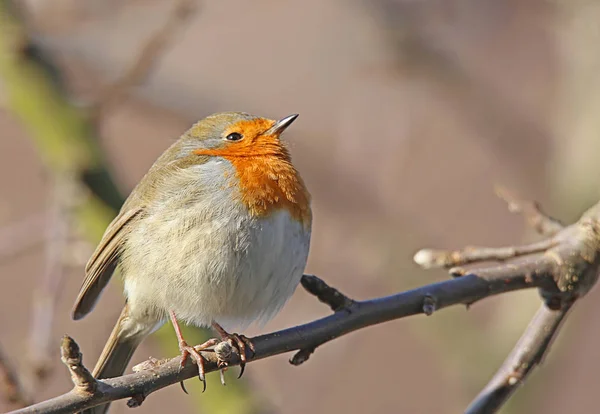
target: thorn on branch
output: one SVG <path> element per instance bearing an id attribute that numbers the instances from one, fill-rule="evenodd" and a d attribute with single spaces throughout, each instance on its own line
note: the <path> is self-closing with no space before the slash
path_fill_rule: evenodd
<path id="1" fill-rule="evenodd" d="M 96 380 L 86 367 L 82 363 L 82 354 L 78 345 L 71 337 L 64 335 L 61 344 L 61 359 L 70 371 L 72 380 L 77 390 L 82 392 L 91 394 L 95 393 L 98 384 Z"/>
<path id="2" fill-rule="evenodd" d="M 505 188 L 503 187 L 496 187 L 496 195 L 508 204 L 508 208 L 511 213 L 515 213 L 522 214 L 529 225 L 541 235 L 550 236 L 554 235 L 564 228 L 563 224 L 559 221 L 544 213 L 538 203 L 533 201 L 527 201 L 519 199 Z"/>
<path id="3" fill-rule="evenodd" d="M 336 289 L 327 285 L 324 281 L 313 275 L 303 275 L 301 281 L 303 288 L 309 293 L 317 297 L 320 302 L 327 304 L 335 313 L 342 310 L 349 311 L 355 302 Z"/>
<path id="4" fill-rule="evenodd" d="M 314 347 L 305 348 L 300 350 L 291 357 L 289 361 L 292 365 L 297 366 L 298 366 L 307 361 L 310 357 L 310 355 L 314 353 L 316 349 L 316 346 Z"/>

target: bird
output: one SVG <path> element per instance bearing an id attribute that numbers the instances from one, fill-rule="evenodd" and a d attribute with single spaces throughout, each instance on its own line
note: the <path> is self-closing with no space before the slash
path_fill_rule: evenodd
<path id="1" fill-rule="evenodd" d="M 110 223 L 85 268 L 85 277 L 72 312 L 72 318 L 79 321 L 93 309 L 115 270 L 119 270 L 123 280 L 125 305 L 93 371 L 93 376 L 99 379 L 122 376 L 135 350 L 146 337 L 170 320 L 177 336 L 183 366 L 188 356 L 198 365 L 199 377 L 205 384 L 204 360 L 199 352 L 220 342 L 216 337 L 196 347 L 188 345 L 181 332 L 179 322 L 214 329 L 222 341 L 228 341 L 239 351 L 241 374 L 246 361 L 246 348 L 254 349 L 252 342 L 244 335 L 228 333 L 234 328 L 244 329 L 254 322 L 265 323 L 278 313 L 298 286 L 308 259 L 312 221 L 311 197 L 301 176 L 292 163 L 290 153 L 280 135 L 298 118 L 297 114 L 273 120 L 241 112 L 224 112 L 211 115 L 194 124 L 159 157 L 127 198 L 115 219 Z M 107 412 L 108 404 L 84 412 L 97 414 Z"/>

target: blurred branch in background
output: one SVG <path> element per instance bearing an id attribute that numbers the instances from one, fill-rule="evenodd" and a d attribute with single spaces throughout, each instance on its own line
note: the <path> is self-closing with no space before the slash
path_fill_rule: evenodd
<path id="1" fill-rule="evenodd" d="M 525 246 L 513 246 L 501 248 L 480 248 L 472 247 L 454 251 L 423 249 L 416 254 L 414 260 L 424 268 L 445 267 L 456 278 L 385 297 L 362 301 L 352 300 L 316 277 L 303 275 L 302 286 L 334 311 L 333 315 L 281 331 L 253 338 L 255 350 L 246 356 L 248 362 L 292 351 L 297 351 L 290 361 L 294 366 L 305 362 L 318 347 L 343 335 L 373 325 L 418 314 L 430 315 L 436 311 L 457 304 L 470 305 L 482 299 L 506 292 L 535 287 L 539 288 L 544 301 L 543 306 L 494 378 L 468 409 L 469 414 L 487 414 L 497 412 L 515 390 L 541 361 L 565 316 L 575 301 L 584 296 L 597 282 L 600 265 L 600 202 L 585 213 L 577 223 L 563 228 L 544 241 Z M 17 411 L 12 414 L 72 412 L 122 398 L 130 398 L 128 406 L 139 406 L 151 392 L 199 374 L 197 367 L 189 360 L 184 368 L 180 368 L 181 356 L 165 361 L 150 360 L 138 365 L 135 374 L 90 383 L 89 375 L 83 376 L 77 372 L 88 372 L 81 364 L 81 358 L 77 347 L 77 370 L 69 365 L 75 387 L 71 392 Z M 207 361 L 206 372 L 219 370 L 219 360 L 224 360 L 229 365 L 237 365 L 240 359 L 231 346 L 219 343 L 212 352 L 201 352 Z M 457 266 L 484 261 L 495 261 L 504 263 L 480 266 L 469 271 Z M 365 357 L 376 364 L 390 355 L 376 353 Z M 66 341 L 76 347 L 74 341 L 68 337 Z M 80 388 L 81 384 L 87 384 L 83 393 Z"/>
<path id="2" fill-rule="evenodd" d="M 541 253 L 540 262 L 555 263 L 553 272 L 557 290 L 541 288 L 540 292 L 545 303 L 535 316 L 507 359 L 488 384 L 467 409 L 467 414 L 496 413 L 542 360 L 573 304 L 587 293 L 597 282 L 600 268 L 600 203 L 597 204 L 584 213 L 577 223 L 563 228 L 556 220 L 542 213 L 539 208 L 535 208 L 535 220 L 528 220 L 539 232 L 548 236 L 546 240 L 526 246 L 512 246 L 508 248 L 481 248 L 471 247 L 458 251 L 441 251 L 425 250 L 416 254 L 415 260 L 426 267 L 447 267 L 452 275 L 461 275 L 469 273 L 481 274 L 482 270 L 474 269 L 469 272 L 465 269 L 456 266 L 482 261 L 498 260 L 504 262 L 507 258 L 538 251 L 530 260 Z M 533 204 L 519 200 L 504 190 L 500 195 L 509 202 L 509 208 L 519 210 L 527 214 Z M 516 267 L 509 262 L 506 267 Z M 533 273 L 527 277 L 534 277 Z"/>
<path id="3" fill-rule="evenodd" d="M 18 407 L 24 407 L 30 405 L 33 401 L 26 393 L 20 382 L 19 376 L 14 365 L 9 361 L 8 357 L 0 346 L 0 398 L 4 399 L 11 404 Z"/>
<path id="4" fill-rule="evenodd" d="M 71 223 L 70 222 L 74 209 L 80 201 L 81 195 L 76 178 L 70 174 L 57 173 L 52 178 L 50 201 L 45 224 L 46 231 L 45 246 L 45 261 L 43 274 L 33 293 L 33 316 L 30 330 L 29 351 L 29 358 L 35 378 L 44 379 L 51 370 L 53 360 L 52 333 L 54 323 L 56 303 L 61 299 L 66 253 L 69 245 Z"/>
<path id="5" fill-rule="evenodd" d="M 451 99 L 465 107 L 465 113 L 486 139 L 479 139 L 478 145 L 484 146 L 501 159 L 503 165 L 510 166 L 522 165 L 528 162 L 530 151 L 540 151 L 541 145 L 552 134 L 543 119 L 539 119 L 516 103 L 514 97 L 505 93 L 502 87 L 491 83 L 474 70 L 468 61 L 468 56 L 444 36 L 444 27 L 451 20 L 452 13 L 461 14 L 460 9 L 469 10 L 469 2 L 451 3 L 435 0 L 426 2 L 397 0 L 378 0 L 366 2 L 374 10 L 395 53 L 395 69 L 402 76 L 414 80 L 425 80 Z M 511 151 L 511 141 L 522 148 L 518 153 Z M 534 181 L 533 177 L 523 177 L 520 179 Z M 486 132 L 497 131 L 493 136 Z"/>
<path id="6" fill-rule="evenodd" d="M 35 388 L 35 382 L 44 379 L 49 369 L 55 304 L 59 298 L 69 239 L 75 232 L 75 223 L 89 241 L 97 241 L 122 204 L 124 199 L 111 175 L 105 156 L 98 139 L 98 127 L 108 109 L 117 104 L 130 89 L 147 78 L 176 33 L 183 28 L 195 10 L 195 0 L 180 0 L 174 3 L 173 11 L 164 25 L 148 40 L 123 76 L 107 87 L 92 106 L 85 108 L 74 105 L 67 93 L 61 72 L 50 55 L 37 44 L 28 32 L 23 4 L 5 0 L 0 0 L 0 70 L 9 109 L 19 117 L 29 132 L 51 176 L 50 205 L 45 218 L 35 217 L 25 220 L 18 228 L 2 230 L 11 237 L 15 232 L 22 236 L 20 245 L 4 249 L 3 256 L 12 255 L 41 241 L 46 241 L 46 267 L 33 297 L 33 319 L 30 336 L 30 347 L 32 375 L 28 382 Z M 258 412 L 258 403 L 243 383 L 238 382 L 228 387 L 228 399 L 221 398 L 216 394 L 198 399 L 200 406 L 213 408 L 211 412 L 227 412 L 231 407 L 242 413 Z M 190 328 L 194 338 L 208 337 L 209 331 Z M 178 346 L 163 340 L 166 354 L 174 353 Z M 33 226 L 37 231 L 41 225 L 46 227 L 45 239 L 39 231 L 28 232 Z M 219 404 L 210 402 L 214 397 Z"/>
<path id="7" fill-rule="evenodd" d="M 44 225 L 46 218 L 44 214 L 36 214 L 16 223 L 6 225 L 0 229 L 0 261 L 7 260 L 33 248 L 44 242 L 45 233 L 36 231 Z"/>
<path id="8" fill-rule="evenodd" d="M 131 65 L 118 80 L 104 89 L 92 107 L 92 117 L 97 121 L 103 117 L 105 109 L 114 108 L 131 88 L 143 82 L 150 74 L 172 41 L 174 36 L 185 24 L 193 15 L 198 5 L 196 0 L 178 0 L 173 8 L 171 13 L 164 25 L 149 38 L 136 57 Z"/>
<path id="9" fill-rule="evenodd" d="M 555 0 L 554 4 L 557 9 L 557 20 L 554 30 L 559 53 L 560 77 L 557 82 L 558 86 L 558 103 L 555 114 L 552 118 L 555 122 L 555 150 L 547 172 L 553 185 L 555 202 L 561 208 L 560 215 L 570 218 L 575 217 L 588 205 L 596 200 L 600 195 L 600 188 L 597 177 L 600 176 L 600 164 L 597 159 L 600 149 L 600 70 L 600 54 L 598 50 L 600 39 L 598 24 L 600 17 L 600 3 L 595 1 L 573 1 Z"/>
<path id="10" fill-rule="evenodd" d="M 538 167 L 546 156 L 547 141 L 552 137 L 553 130 L 543 113 L 554 108 L 545 109 L 538 98 L 532 106 L 528 95 L 534 88 L 530 79 L 521 79 L 520 65 L 529 58 L 531 67 L 546 61 L 545 54 L 551 59 L 544 67 L 552 67 L 553 38 L 542 33 L 552 27 L 551 13 L 543 14 L 546 7 L 528 3 L 533 11 L 527 20 L 530 29 L 519 33 L 516 9 L 524 10 L 514 2 L 438 1 L 419 2 L 399 0 L 378 0 L 365 3 L 374 10 L 394 54 L 392 76 L 420 90 L 428 90 L 451 114 L 452 119 L 460 119 L 472 128 L 471 144 L 491 162 L 500 162 L 489 179 L 506 182 L 530 194 L 532 189 L 543 193 L 546 181 L 544 168 Z M 427 327 L 412 322 L 412 331 L 425 343 L 444 341 L 445 347 L 436 347 L 434 352 L 445 365 L 446 376 L 459 379 L 456 386 L 462 390 L 458 405 L 463 406 L 502 359 L 538 306 L 536 295 L 524 293 L 519 300 L 503 296 L 476 316 L 457 320 L 446 314 Z M 503 409 L 505 413 L 517 413 L 530 410 L 521 394 Z M 449 122 L 432 109 L 426 118 L 434 125 Z M 460 141 L 456 134 L 440 132 L 438 143 Z M 444 224 L 440 234 L 447 235 L 453 224 Z M 529 92 L 521 93 L 511 88 L 505 79 L 510 79 L 517 89 Z M 534 77 L 542 80 L 546 74 L 538 70 Z M 464 238 L 469 226 L 460 226 Z M 456 189 L 456 194 L 464 195 L 468 190 Z M 467 368 L 463 365 L 467 355 L 471 363 Z M 507 57 L 502 50 L 505 46 L 511 49 Z M 519 52 L 509 44 L 519 42 Z M 422 151 L 430 152 L 432 147 L 423 145 Z M 532 213 L 536 206 L 522 206 Z M 478 186 L 468 180 L 470 190 Z M 425 142 L 420 136 L 414 142 Z M 530 57 L 523 60 L 519 53 Z M 544 90 L 552 90 L 547 83 Z M 540 163 L 531 161 L 541 157 Z M 501 235 L 499 230 L 493 237 Z M 424 205 L 418 212 L 425 211 Z"/>

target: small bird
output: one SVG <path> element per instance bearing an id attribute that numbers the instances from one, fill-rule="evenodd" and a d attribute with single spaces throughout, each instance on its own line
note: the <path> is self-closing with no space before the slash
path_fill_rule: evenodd
<path id="1" fill-rule="evenodd" d="M 274 316 L 292 295 L 303 274 L 309 252 L 312 218 L 309 193 L 300 175 L 292 164 L 289 152 L 280 138 L 282 133 L 299 115 L 291 115 L 276 121 L 239 112 L 226 112 L 212 115 L 196 123 L 160 156 L 129 196 L 117 216 L 109 226 L 85 268 L 86 275 L 71 316 L 78 321 L 92 310 L 115 270 L 119 268 L 124 281 L 125 306 L 93 371 L 95 377 L 101 379 L 122 375 L 136 348 L 142 340 L 170 319 L 177 335 L 183 365 L 189 356 L 198 364 L 200 379 L 204 382 L 204 363 L 199 351 L 220 342 L 216 338 L 196 347 L 189 346 L 182 335 L 178 321 L 202 327 L 213 327 L 221 338 L 237 348 L 240 354 L 242 374 L 247 346 L 253 348 L 252 342 L 242 335 L 228 333 L 232 327 L 243 329 L 254 322 L 265 322 Z M 88 413 L 105 413 L 109 405 L 91 408 Z"/>

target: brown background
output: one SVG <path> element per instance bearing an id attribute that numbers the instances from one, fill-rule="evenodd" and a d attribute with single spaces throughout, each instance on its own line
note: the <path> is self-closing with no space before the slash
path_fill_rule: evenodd
<path id="1" fill-rule="evenodd" d="M 102 137 L 115 175 L 125 192 L 130 190 L 157 156 L 196 119 L 221 110 L 241 110 L 275 118 L 298 112 L 301 116 L 286 135 L 295 161 L 313 194 L 315 218 L 308 272 L 316 274 L 356 299 L 388 294 L 445 278 L 444 272 L 423 272 L 410 262 L 419 247 L 459 247 L 466 244 L 499 245 L 531 239 L 519 217 L 511 216 L 492 189 L 498 182 L 527 197 L 539 200 L 563 219 L 575 217 L 597 197 L 597 175 L 585 155 L 595 150 L 597 130 L 585 107 L 594 92 L 592 84 L 577 85 L 571 81 L 579 68 L 570 33 L 579 29 L 562 5 L 541 0 L 467 1 L 225 0 L 204 2 L 188 27 L 183 29 L 150 78 L 102 122 Z M 504 359 L 539 304 L 536 292 L 525 292 L 494 298 L 473 306 L 468 313 L 461 307 L 369 328 L 322 346 L 307 364 L 295 369 L 282 356 L 251 364 L 244 378 L 270 411 L 290 413 L 461 412 Z M 156 1 L 31 0 L 32 11 L 42 17 L 41 40 L 60 59 L 80 100 L 91 99 L 100 87 L 123 72 L 143 42 L 162 22 L 173 3 Z M 504 412 L 553 413 L 595 411 L 600 340 L 596 289 L 576 308 L 552 353 Z M 22 126 L 7 110 L 0 110 L 0 225 L 8 225 L 44 211 L 48 186 L 45 171 Z M 23 365 L 31 313 L 31 290 L 43 270 L 43 251 L 40 247 L 0 263 L 0 342 L 16 364 Z M 120 310 L 122 299 L 116 283 L 108 289 L 96 311 L 80 323 L 69 320 L 69 312 L 83 275 L 81 267 L 70 270 L 61 297 L 53 334 L 56 344 L 64 332 L 76 337 L 90 366 L 96 358 Z M 248 333 L 265 332 L 308 321 L 328 311 L 300 289 L 282 313 L 265 327 Z M 193 401 L 174 386 L 152 395 L 136 413 L 195 412 Z M 36 397 L 41 400 L 69 390 L 70 384 L 66 371 L 58 364 L 48 385 Z M 164 357 L 154 342 L 147 340 L 133 359 L 138 363 L 149 355 Z M 127 412 L 123 402 L 115 404 L 113 413 Z M 390 353 L 379 354 L 383 344 Z"/>

